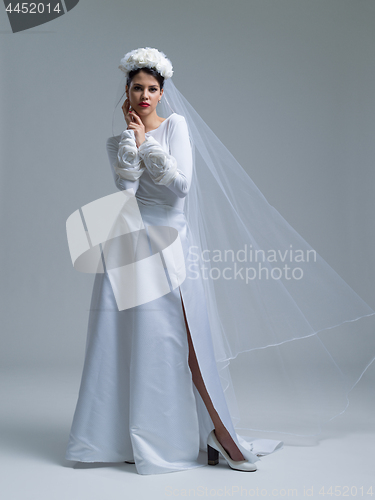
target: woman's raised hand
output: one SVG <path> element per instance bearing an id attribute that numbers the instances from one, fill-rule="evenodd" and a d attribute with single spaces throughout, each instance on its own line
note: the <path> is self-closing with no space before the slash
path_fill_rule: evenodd
<path id="1" fill-rule="evenodd" d="M 129 115 L 130 107 L 130 103 L 128 97 L 124 102 L 122 106 L 122 108 L 125 120 L 128 126 L 132 119 L 130 113 Z"/>
<path id="2" fill-rule="evenodd" d="M 126 99 L 122 107 L 122 109 L 124 114 L 125 120 L 128 126 L 127 128 L 134 131 L 135 138 L 136 144 L 138 148 L 145 140 L 145 129 L 144 125 L 139 116 L 134 110 L 130 110 L 130 104 L 128 99 Z"/>

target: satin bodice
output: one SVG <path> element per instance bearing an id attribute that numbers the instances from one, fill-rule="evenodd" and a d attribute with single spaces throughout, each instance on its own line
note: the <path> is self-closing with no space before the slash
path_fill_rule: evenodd
<path id="1" fill-rule="evenodd" d="M 107 150 L 113 175 L 118 189 L 133 189 L 138 201 L 145 205 L 154 205 L 158 204 L 167 205 L 183 210 L 185 202 L 185 198 L 189 190 L 192 178 L 192 154 L 190 141 L 186 122 L 183 116 L 174 113 L 161 123 L 159 127 L 146 133 L 146 139 L 151 136 L 158 142 L 165 153 L 175 158 L 177 162 L 177 175 L 173 182 L 168 186 L 155 184 L 146 168 L 140 178 L 134 181 L 121 178 L 115 171 L 114 166 L 116 163 L 120 139 L 120 135 L 111 137 L 107 140 Z M 159 161 L 163 163 L 163 155 L 159 155 Z"/>

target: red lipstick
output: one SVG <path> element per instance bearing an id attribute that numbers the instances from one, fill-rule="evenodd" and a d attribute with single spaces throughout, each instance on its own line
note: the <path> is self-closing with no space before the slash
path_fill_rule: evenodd
<path id="1" fill-rule="evenodd" d="M 144 107 L 149 107 L 150 105 L 149 104 L 145 102 L 141 102 L 140 104 L 139 102 L 139 106 Z"/>

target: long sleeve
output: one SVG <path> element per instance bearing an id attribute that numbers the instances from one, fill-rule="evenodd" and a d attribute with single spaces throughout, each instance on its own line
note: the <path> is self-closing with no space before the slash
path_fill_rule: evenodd
<path id="1" fill-rule="evenodd" d="M 145 141 L 139 148 L 139 154 L 148 171 L 154 183 L 164 185 L 181 198 L 186 196 L 190 188 L 192 177 L 192 152 L 187 125 L 184 117 L 180 117 L 181 119 L 172 124 L 171 133 L 169 143 L 170 150 L 168 154 L 152 136 L 147 137 Z"/>
<path id="2" fill-rule="evenodd" d="M 120 190 L 133 189 L 135 194 L 139 186 L 139 178 L 145 169 L 141 167 L 140 159 L 138 153 L 134 138 L 134 132 L 130 130 L 125 130 L 121 136 L 120 142 L 114 137 L 110 137 L 107 141 L 106 146 L 112 173 L 116 186 Z"/>

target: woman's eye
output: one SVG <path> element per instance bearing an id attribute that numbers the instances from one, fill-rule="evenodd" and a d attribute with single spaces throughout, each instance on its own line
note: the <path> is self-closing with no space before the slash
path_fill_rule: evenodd
<path id="1" fill-rule="evenodd" d="M 142 90 L 142 88 L 138 86 L 134 86 L 133 88 L 137 91 Z M 155 92 L 158 90 L 155 88 L 151 88 L 150 90 L 151 92 Z"/>

